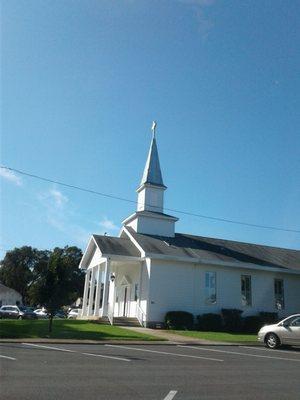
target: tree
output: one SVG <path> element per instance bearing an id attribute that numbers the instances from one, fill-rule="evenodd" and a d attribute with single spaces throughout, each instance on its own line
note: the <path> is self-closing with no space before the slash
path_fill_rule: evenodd
<path id="1" fill-rule="evenodd" d="M 34 276 L 34 271 L 38 270 L 44 264 L 47 257 L 47 252 L 38 250 L 29 246 L 24 246 L 7 252 L 4 258 L 1 262 L 0 275 L 0 281 L 5 285 L 18 291 L 22 296 L 24 303 L 28 302 L 28 290 Z"/>
<path id="2" fill-rule="evenodd" d="M 66 246 L 65 248 L 55 248 L 51 253 L 47 263 L 43 268 L 41 268 L 30 288 L 30 294 L 31 300 L 46 307 L 49 314 L 49 332 L 52 332 L 52 323 L 55 312 L 64 305 L 69 304 L 78 298 L 82 292 L 84 284 L 84 274 L 78 267 L 82 254 L 81 250 L 76 247 L 70 247 Z"/>
<path id="3" fill-rule="evenodd" d="M 61 248 L 56 248 L 52 251 L 46 250 L 39 250 L 28 246 L 24 246 L 7 252 L 1 264 L 0 273 L 0 280 L 6 285 L 18 291 L 22 296 L 25 303 L 33 305 L 37 304 L 45 306 L 49 312 L 50 320 L 49 329 L 51 330 L 53 317 L 56 311 L 64 305 L 72 303 L 82 294 L 84 283 L 84 273 L 78 268 L 82 255 L 82 251 L 78 248 L 74 246 Z"/>

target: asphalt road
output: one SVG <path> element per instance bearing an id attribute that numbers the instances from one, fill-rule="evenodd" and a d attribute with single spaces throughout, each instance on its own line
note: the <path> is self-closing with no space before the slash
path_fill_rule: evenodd
<path id="1" fill-rule="evenodd" d="M 0 394 L 1 400 L 36 400 L 61 400 L 78 399 L 83 400 L 126 399 L 180 400 L 185 399 L 210 400 L 214 399 L 273 400 L 300 400 L 300 349 L 270 350 L 261 347 L 227 346 L 187 346 L 165 345 L 81 345 L 11 344 L 0 344 L 1 381 Z"/>

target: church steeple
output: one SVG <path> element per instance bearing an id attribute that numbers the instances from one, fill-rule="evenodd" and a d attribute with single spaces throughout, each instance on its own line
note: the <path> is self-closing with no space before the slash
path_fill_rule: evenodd
<path id="1" fill-rule="evenodd" d="M 145 167 L 140 186 L 144 184 L 152 184 L 158 186 L 164 186 L 161 172 L 159 159 L 157 147 L 156 140 L 155 136 L 153 136 Z"/>
<path id="2" fill-rule="evenodd" d="M 137 211 L 123 221 L 124 228 L 128 227 L 134 230 L 135 232 L 143 234 L 156 235 L 166 237 L 175 237 L 175 222 L 179 219 L 164 213 L 164 192 L 167 188 L 163 182 L 160 166 L 158 153 L 155 134 L 156 122 L 153 122 L 152 129 L 153 134 L 149 151 L 141 182 L 137 190 L 138 196 L 138 200 Z"/>
<path id="3" fill-rule="evenodd" d="M 163 213 L 163 193 L 166 188 L 163 182 L 160 165 L 157 147 L 155 134 L 156 122 L 153 122 L 152 129 L 153 135 L 144 171 L 140 185 L 137 190 L 138 196 L 138 211 L 142 211 L 144 210 Z"/>

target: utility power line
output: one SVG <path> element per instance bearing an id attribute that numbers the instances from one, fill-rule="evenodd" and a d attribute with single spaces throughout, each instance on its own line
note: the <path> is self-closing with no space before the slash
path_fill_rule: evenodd
<path id="1" fill-rule="evenodd" d="M 29 177 L 43 181 L 56 184 L 62 186 L 81 191 L 104 197 L 126 202 L 135 204 L 139 203 L 136 201 L 114 195 L 101 192 L 90 189 L 85 188 L 71 184 L 47 178 L 37 175 L 29 173 L 13 168 L 5 166 L 0 166 L 3 169 L 11 171 Z M 197 217 L 205 219 L 233 224 L 251 227 L 271 230 L 298 233 L 300 233 L 300 230 L 294 229 L 289 229 L 272 226 L 263 225 L 250 223 L 234 220 L 204 215 L 196 213 L 174 209 L 169 208 L 165 208 L 166 211 L 177 213 L 189 216 Z"/>

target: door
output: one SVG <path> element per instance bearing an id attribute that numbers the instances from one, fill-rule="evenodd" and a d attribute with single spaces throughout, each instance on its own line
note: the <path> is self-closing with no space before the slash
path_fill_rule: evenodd
<path id="1" fill-rule="evenodd" d="M 128 285 L 124 286 L 126 285 L 122 286 L 121 286 L 118 291 L 118 316 L 120 317 L 124 317 L 128 316 L 129 310 L 129 306 L 130 292 L 129 287 Z"/>

